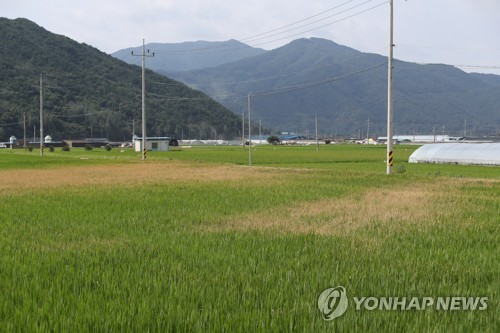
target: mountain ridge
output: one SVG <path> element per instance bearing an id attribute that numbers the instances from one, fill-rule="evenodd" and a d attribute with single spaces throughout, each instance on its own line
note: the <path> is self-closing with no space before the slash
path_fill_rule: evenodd
<path id="1" fill-rule="evenodd" d="M 217 42 L 201 41 L 177 43 L 147 43 L 145 46 L 151 53 L 155 53 L 156 57 L 148 58 L 147 64 L 147 68 L 151 69 L 163 74 L 170 72 L 176 72 L 194 69 L 200 69 L 209 67 L 213 67 L 261 54 L 266 52 L 265 50 L 251 47 L 235 40 L 229 40 L 227 41 Z M 133 64 L 134 59 L 130 57 L 132 51 L 138 54 L 142 53 L 142 46 L 138 46 L 119 50 L 110 54 L 114 57 Z"/>
<path id="2" fill-rule="evenodd" d="M 23 114 L 27 116 L 29 129 L 39 126 L 40 74 L 43 74 L 43 101 L 45 134 L 51 134 L 55 140 L 84 137 L 107 137 L 114 140 L 130 140 L 134 120 L 141 119 L 141 68 L 118 60 L 91 46 L 79 43 L 61 35 L 54 34 L 24 18 L 12 20 L 0 17 L 0 37 L 2 41 L 0 48 L 0 137 L 15 135 L 19 137 L 23 132 Z M 226 138 L 234 137 L 241 127 L 241 119 L 206 95 L 183 84 L 147 69 L 146 103 L 148 135 L 160 136 L 167 135 L 180 137 L 182 133 L 192 132 L 204 138 L 212 138 L 217 135 Z"/>
<path id="3" fill-rule="evenodd" d="M 255 116 L 264 120 L 266 125 L 278 130 L 284 129 L 302 132 L 313 129 L 313 116 L 318 114 L 323 132 L 352 135 L 365 129 L 367 120 L 371 119 L 371 132 L 381 135 L 385 133 L 387 102 L 387 76 L 386 57 L 375 54 L 365 53 L 319 38 L 303 38 L 260 55 L 212 68 L 168 74 L 172 77 L 202 91 L 215 98 L 235 113 L 245 112 L 246 104 L 244 97 L 249 93 L 269 92 L 268 96 L 254 99 Z M 450 65 L 422 65 L 396 60 L 394 66 L 394 101 L 396 133 L 417 133 L 428 134 L 444 126 L 449 134 L 457 135 L 464 134 L 464 122 L 466 118 L 469 129 L 468 135 L 487 135 L 494 134 L 500 121 L 500 99 L 495 91 L 498 85 L 497 76 L 485 76 L 466 73 Z M 312 84 L 325 81 L 314 87 L 273 96 L 272 92 L 287 86 Z"/>
<path id="4" fill-rule="evenodd" d="M 301 38 L 279 48 L 268 51 L 248 47 L 255 55 L 243 54 L 242 59 L 218 58 L 219 64 L 208 68 L 168 72 L 166 77 L 147 70 L 147 94 L 148 134 L 180 136 L 184 134 L 211 138 L 236 136 L 241 128 L 240 116 L 234 114 L 247 113 L 247 96 L 253 94 L 253 119 L 262 120 L 263 125 L 278 131 L 312 132 L 314 116 L 318 116 L 321 133 L 350 136 L 363 132 L 369 118 L 371 134 L 385 135 L 387 100 L 387 78 L 386 57 L 376 54 L 366 53 L 320 38 Z M 28 126 L 37 125 L 38 82 L 40 73 L 44 73 L 47 131 L 54 135 L 85 136 L 92 127 L 96 135 L 123 139 L 132 132 L 131 124 L 133 119 L 140 119 L 140 67 L 129 65 L 88 45 L 78 43 L 64 36 L 53 34 L 26 19 L 11 20 L 0 18 L 0 36 L 4 42 L 0 49 L 1 86 L 0 91 L 0 126 L 0 135 L 7 135 L 6 131 L 19 133 L 21 129 L 20 120 L 25 112 L 28 116 Z M 500 85 L 500 76 L 464 72 L 450 65 L 423 65 L 397 60 L 394 64 L 394 110 L 395 134 L 427 134 L 440 130 L 452 135 L 490 135 L 498 132 L 500 121 L 500 97 L 497 92 Z M 196 53 L 220 47 L 245 45 L 236 41 L 217 42 L 188 42 Z"/>

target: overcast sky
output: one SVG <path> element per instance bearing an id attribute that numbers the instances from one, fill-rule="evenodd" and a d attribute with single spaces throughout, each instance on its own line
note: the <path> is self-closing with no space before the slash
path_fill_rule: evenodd
<path id="1" fill-rule="evenodd" d="M 304 0 L 257 0 L 247 1 L 225 0 L 20 0 L 12 1 L 2 0 L 0 16 L 11 18 L 23 17 L 33 21 L 51 32 L 67 36 L 79 42 L 91 45 L 107 53 L 111 53 L 120 49 L 140 45 L 144 37 L 148 42 L 172 43 L 197 40 L 220 41 L 231 39 L 239 40 L 251 46 L 272 49 L 283 45 L 294 39 L 305 37 L 322 37 L 365 52 L 387 54 L 389 26 L 389 2 L 385 0 L 332 0 L 328 1 Z M 442 63 L 464 66 L 462 70 L 500 74 L 500 0 L 395 0 L 395 58 L 422 63 Z"/>

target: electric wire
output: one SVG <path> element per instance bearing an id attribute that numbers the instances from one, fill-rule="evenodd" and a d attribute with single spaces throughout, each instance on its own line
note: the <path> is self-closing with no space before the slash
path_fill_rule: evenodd
<path id="1" fill-rule="evenodd" d="M 338 77 L 323 80 L 315 82 L 302 84 L 293 86 L 286 87 L 282 89 L 275 91 L 261 92 L 253 94 L 251 95 L 255 96 L 268 96 L 288 92 L 295 91 L 300 89 L 304 89 L 321 85 L 348 78 L 359 74 L 364 73 L 382 66 L 387 64 L 387 61 L 379 64 L 363 69 Z"/>
<path id="2" fill-rule="evenodd" d="M 158 51 L 157 54 L 176 53 L 187 53 L 191 52 L 204 51 L 216 48 L 230 46 L 231 42 L 234 42 L 235 45 L 242 46 L 240 43 L 249 40 L 277 31 L 281 30 L 288 27 L 304 22 L 313 18 L 318 17 L 324 14 L 341 7 L 355 0 L 349 0 L 338 5 L 308 17 L 299 20 L 285 25 L 280 27 L 276 28 L 254 35 L 246 37 L 239 39 L 230 39 L 228 43 L 224 43 L 223 45 L 211 45 L 203 47 L 199 47 L 191 49 L 175 50 L 170 50 L 167 52 Z M 366 2 L 373 1 L 370 0 Z"/>
<path id="3" fill-rule="evenodd" d="M 214 45 L 186 50 L 170 51 L 165 52 L 161 51 L 155 51 L 155 54 L 162 54 L 180 52 L 187 53 L 205 51 L 204 53 L 211 53 L 225 52 L 239 49 L 246 46 L 256 47 L 298 36 L 310 32 L 324 28 L 357 16 L 366 13 L 388 3 L 388 1 L 385 1 L 379 4 L 334 21 L 315 27 L 282 37 L 277 38 L 266 41 L 258 42 L 259 41 L 285 34 L 329 19 L 352 10 L 363 6 L 375 0 L 367 0 L 362 3 L 315 21 L 277 33 L 272 33 L 306 21 L 312 18 L 317 17 L 327 12 L 331 11 L 351 2 L 352 1 L 348 1 L 322 12 L 278 28 L 275 28 L 268 31 L 240 39 L 236 38 L 230 39 L 230 42 L 220 45 Z M 231 44 L 234 44 L 234 48 L 231 48 Z M 213 50 L 209 52 L 206 50 Z"/>
<path id="4" fill-rule="evenodd" d="M 318 17 L 326 13 L 341 7 L 355 0 L 350 0 L 341 4 L 326 10 L 319 13 L 300 20 L 283 26 L 278 28 L 273 29 L 266 32 L 262 33 L 252 36 L 240 39 L 240 42 L 243 42 L 247 40 L 262 36 L 289 27 L 300 23 L 305 22 L 313 18 Z"/>
<path id="5" fill-rule="evenodd" d="M 241 41 L 250 44 L 253 42 L 284 34 L 293 31 L 318 23 L 347 12 L 353 9 L 355 9 L 373 1 L 374 0 L 367 0 L 367 1 L 342 11 L 326 17 L 309 23 L 305 24 L 280 32 L 261 37 L 249 39 L 244 39 Z M 299 34 L 312 31 L 340 22 L 344 20 L 361 14 L 376 8 L 382 5 L 387 3 L 386 1 L 378 5 L 356 13 L 349 16 L 345 18 L 308 30 L 299 32 Z"/>

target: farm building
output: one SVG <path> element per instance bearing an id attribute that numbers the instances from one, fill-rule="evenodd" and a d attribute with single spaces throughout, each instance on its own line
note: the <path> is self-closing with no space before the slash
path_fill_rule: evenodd
<path id="1" fill-rule="evenodd" d="M 169 145 L 172 145 L 171 142 L 172 139 L 169 137 L 147 137 L 146 140 L 146 149 L 149 151 L 168 151 L 169 149 Z M 137 153 L 142 151 L 142 137 L 139 137 L 135 136 L 134 139 L 134 149 Z"/>
<path id="2" fill-rule="evenodd" d="M 452 164 L 490 165 L 495 165 L 500 166 L 500 143 L 441 143 L 437 144 L 428 144 L 421 147 L 414 152 L 409 158 L 409 163 L 429 163 Z"/>

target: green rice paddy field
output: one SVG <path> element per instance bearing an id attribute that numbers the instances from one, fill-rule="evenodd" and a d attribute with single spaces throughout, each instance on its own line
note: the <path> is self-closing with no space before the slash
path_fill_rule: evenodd
<path id="1" fill-rule="evenodd" d="M 426 332 L 500 332 L 500 260 L 499 256 L 500 194 L 500 169 L 494 167 L 406 164 L 415 146 L 397 146 L 395 154 L 396 161 L 392 177 L 385 174 L 385 146 L 331 145 L 320 147 L 259 146 L 252 150 L 252 167 L 248 167 L 248 151 L 238 147 L 201 147 L 183 148 L 161 153 L 150 152 L 145 162 L 133 151 L 95 149 L 47 152 L 41 158 L 36 151 L 0 150 L 0 332 Z M 487 308 L 444 310 L 431 306 L 421 309 L 357 309 L 353 297 L 444 298 L 448 297 L 485 298 Z M 324 289 L 343 285 L 349 301 L 346 313 L 331 321 L 325 321 L 318 307 L 318 298 Z"/>

